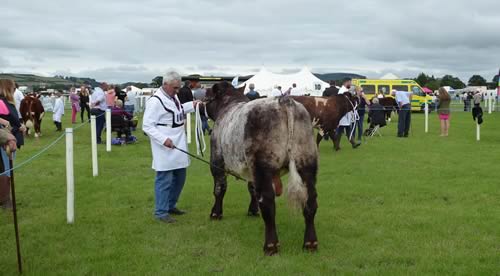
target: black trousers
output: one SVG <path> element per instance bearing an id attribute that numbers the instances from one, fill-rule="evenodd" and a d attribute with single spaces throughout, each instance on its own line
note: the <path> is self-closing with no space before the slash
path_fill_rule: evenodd
<path id="1" fill-rule="evenodd" d="M 84 119 L 83 119 L 84 117 L 84 112 L 86 109 L 87 113 L 87 119 L 90 120 L 90 109 L 89 105 L 82 105 L 81 107 L 80 105 L 81 111 L 81 120 L 83 123 Z"/>

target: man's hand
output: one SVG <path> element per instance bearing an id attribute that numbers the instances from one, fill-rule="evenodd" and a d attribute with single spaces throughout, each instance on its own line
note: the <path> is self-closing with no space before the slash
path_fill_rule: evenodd
<path id="1" fill-rule="evenodd" d="M 196 101 L 193 101 L 193 107 L 195 108 L 198 106 L 196 105 L 202 104 L 202 101 L 198 100 L 194 100 Z"/>
<path id="2" fill-rule="evenodd" d="M 169 148 L 172 148 L 173 150 L 174 146 L 174 145 L 171 139 L 169 138 L 167 138 L 163 144 L 165 146 Z"/>

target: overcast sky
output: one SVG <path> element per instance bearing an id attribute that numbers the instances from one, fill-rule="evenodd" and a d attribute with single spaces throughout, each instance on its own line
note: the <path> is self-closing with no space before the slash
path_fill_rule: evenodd
<path id="1" fill-rule="evenodd" d="M 142 81 L 146 82 L 172 68 L 183 74 L 253 74 L 263 66 L 274 72 L 291 72 L 307 66 L 314 72 L 353 72 L 376 78 L 390 71 L 401 77 L 414 77 L 421 71 L 439 76 L 452 73 L 466 82 L 472 74 L 481 74 L 490 82 L 500 66 L 500 1 L 482 0 L 469 1 L 463 0 L 404 0 L 294 1 L 252 0 L 140 0 L 88 0 L 82 1 L 60 0 L 43 1 L 27 0 L 1 0 L 2 18 L 0 25 L 0 72 L 34 73 L 51 76 L 57 74 L 90 77 L 109 82 Z"/>

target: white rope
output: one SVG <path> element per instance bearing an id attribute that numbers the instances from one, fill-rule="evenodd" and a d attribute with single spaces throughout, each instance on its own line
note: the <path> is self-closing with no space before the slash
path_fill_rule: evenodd
<path id="1" fill-rule="evenodd" d="M 360 117 L 357 110 L 358 104 L 357 102 L 356 105 L 354 105 L 351 103 L 353 102 L 349 100 L 349 102 L 353 108 L 352 113 L 350 125 L 351 125 L 351 131 L 349 136 L 349 140 L 352 140 L 352 137 L 355 131 L 356 126 L 356 122 L 360 119 Z"/>
<path id="2" fill-rule="evenodd" d="M 202 157 L 206 149 L 206 146 L 203 131 L 203 126 L 201 118 L 200 109 L 200 104 L 198 104 L 195 109 L 195 135 L 196 145 L 197 155 L 202 155 Z M 205 109 L 205 113 L 206 115 L 206 111 Z"/>

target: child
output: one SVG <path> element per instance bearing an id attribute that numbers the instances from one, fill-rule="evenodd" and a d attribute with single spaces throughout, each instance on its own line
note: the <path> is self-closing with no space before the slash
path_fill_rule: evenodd
<path id="1" fill-rule="evenodd" d="M 53 119 L 54 123 L 56 126 L 56 131 L 62 131 L 62 128 L 61 119 L 64 114 L 64 104 L 61 97 L 61 93 L 60 92 L 56 92 L 56 98 L 53 111 Z"/>

